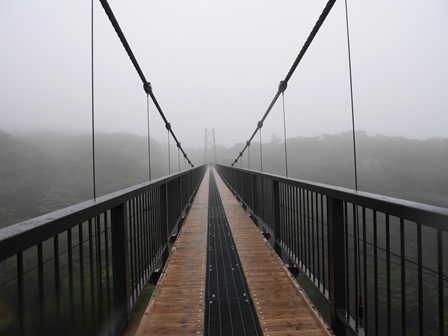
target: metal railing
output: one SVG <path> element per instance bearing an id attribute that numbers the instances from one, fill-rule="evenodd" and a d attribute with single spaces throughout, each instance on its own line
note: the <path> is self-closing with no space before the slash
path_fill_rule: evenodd
<path id="1" fill-rule="evenodd" d="M 169 239 L 181 226 L 207 167 L 206 165 L 123 190 L 30 220 L 4 228 L 0 230 L 0 335 L 92 335 L 97 334 L 120 335 L 127 325 L 130 313 L 136 301 L 160 260 L 165 264 L 169 251 Z"/>
<path id="2" fill-rule="evenodd" d="M 385 335 L 397 334 L 448 334 L 448 209 L 321 184 L 292 179 L 220 165 L 215 165 L 216 169 L 256 223 L 263 226 L 274 238 L 275 251 L 297 266 L 321 295 L 328 311 L 331 327 L 337 335 L 344 335 L 348 331 L 354 334 Z"/>

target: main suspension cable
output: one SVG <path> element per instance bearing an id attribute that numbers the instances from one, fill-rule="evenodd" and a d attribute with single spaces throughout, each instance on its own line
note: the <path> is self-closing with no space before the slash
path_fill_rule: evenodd
<path id="1" fill-rule="evenodd" d="M 165 123 L 166 127 L 168 128 L 169 123 L 164 114 L 153 92 L 151 83 L 147 81 L 127 41 L 124 34 L 119 25 L 107 1 L 108 0 L 99 0 L 101 3 L 108 17 L 129 57 L 135 68 L 139 76 L 143 83 L 143 87 L 145 92 L 150 96 L 160 115 Z M 170 125 L 169 132 L 177 144 L 180 144 Z M 179 148 L 184 155 L 191 167 L 194 167 L 182 147 Z"/>
<path id="2" fill-rule="evenodd" d="M 352 73 L 351 56 L 351 50 L 350 41 L 349 26 L 348 9 L 347 0 L 345 0 L 346 32 L 347 39 L 348 57 L 349 72 L 350 92 L 351 104 L 352 126 L 353 147 L 354 159 L 354 169 L 355 189 L 357 192 L 358 188 L 357 164 L 356 138 L 355 125 L 355 114 L 354 107 L 353 88 Z"/>
<path id="3" fill-rule="evenodd" d="M 278 87 L 278 89 L 266 112 L 264 114 L 260 122 L 263 123 L 267 117 L 281 94 L 286 90 L 288 82 L 295 71 L 298 65 L 311 44 L 322 25 L 332 8 L 336 0 L 329 0 L 326 5 L 314 26 L 312 30 L 299 53 L 284 80 L 281 81 Z M 257 127 L 250 138 L 248 142 L 252 141 L 258 131 L 261 130 L 257 123 Z M 243 153 L 247 148 L 247 144 L 246 144 L 241 153 Z M 241 154 L 235 161 L 232 165 L 233 166 L 241 156 Z"/>

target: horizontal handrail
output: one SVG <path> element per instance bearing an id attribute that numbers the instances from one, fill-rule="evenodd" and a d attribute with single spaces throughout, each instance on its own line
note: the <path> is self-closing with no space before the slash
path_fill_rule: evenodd
<path id="1" fill-rule="evenodd" d="M 385 196 L 362 191 L 315 182 L 292 178 L 288 178 L 278 175 L 249 170 L 243 168 L 231 167 L 236 171 L 244 172 L 254 176 L 264 177 L 268 178 L 272 181 L 283 183 L 300 188 L 321 194 L 350 203 L 356 203 L 357 205 L 369 208 L 408 220 L 415 221 L 430 227 L 444 231 L 448 231 L 448 208 L 441 207 Z"/>

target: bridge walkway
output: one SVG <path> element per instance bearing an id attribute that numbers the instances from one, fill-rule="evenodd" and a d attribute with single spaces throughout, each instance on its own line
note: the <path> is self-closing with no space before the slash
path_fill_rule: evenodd
<path id="1" fill-rule="evenodd" d="M 216 172 L 213 171 L 222 202 L 248 285 L 262 331 L 264 335 L 332 335 L 323 321 L 297 283 L 270 245 L 263 237 Z M 208 305 L 206 301 L 207 249 L 209 175 L 213 172 L 209 169 L 204 178 L 197 194 L 193 205 L 176 242 L 166 266 L 138 328 L 136 335 L 174 335 L 209 334 L 205 327 L 205 310 Z"/>

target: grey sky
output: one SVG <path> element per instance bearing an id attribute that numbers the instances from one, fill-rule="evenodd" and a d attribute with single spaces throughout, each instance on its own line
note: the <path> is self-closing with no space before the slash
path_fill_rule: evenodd
<path id="1" fill-rule="evenodd" d="M 286 74 L 327 1 L 125 1 L 109 0 L 110 4 L 139 62 L 176 134 L 184 147 L 204 145 L 204 128 L 215 128 L 217 144 L 229 145 L 247 140 L 275 94 L 279 82 Z M 366 130 L 369 134 L 400 135 L 413 138 L 448 137 L 448 12 L 448 2 L 440 0 L 424 1 L 349 1 L 356 122 L 356 128 Z M 91 121 L 90 92 L 90 1 L 24 0 L 1 0 L 0 5 L 0 129 L 12 129 L 34 127 L 71 130 L 89 130 Z M 351 117 L 345 27 L 344 2 L 340 0 L 336 4 L 292 78 L 285 94 L 288 136 L 308 136 L 345 131 L 351 129 Z M 139 79 L 99 2 L 95 0 L 95 105 L 97 130 L 107 132 L 128 132 L 146 135 L 146 97 Z M 280 100 L 268 118 L 263 129 L 263 141 L 270 141 L 272 134 L 283 135 Z M 166 141 L 166 130 L 155 109 L 151 107 L 151 133 L 157 140 Z"/>

